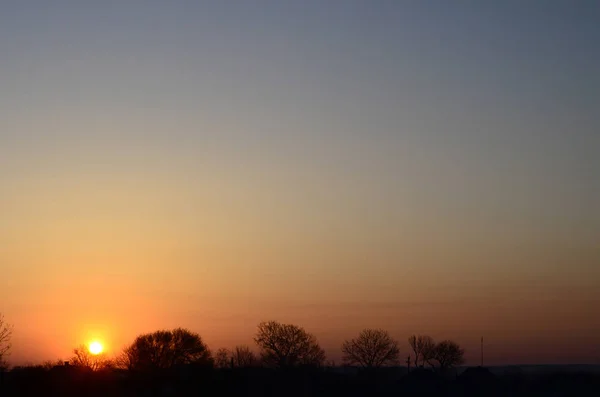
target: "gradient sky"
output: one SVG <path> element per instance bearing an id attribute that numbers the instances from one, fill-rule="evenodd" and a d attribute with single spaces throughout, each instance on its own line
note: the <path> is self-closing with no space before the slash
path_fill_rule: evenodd
<path id="1" fill-rule="evenodd" d="M 467 348 L 469 363 L 478 363 L 480 335 L 485 336 L 488 363 L 600 363 L 600 90 L 600 3 L 596 1 L 176 1 L 40 1 L 12 0 L 0 5 L 0 311 L 15 326 L 13 364 L 68 357 L 72 347 L 98 337 L 112 354 L 141 333 L 180 325 L 201 333 L 212 349 L 250 342 L 259 320 L 294 322 L 315 333 L 331 358 L 338 360 L 340 343 L 366 327 L 384 327 L 402 342 L 402 354 L 408 354 L 407 337 L 414 332 L 455 339 Z"/>

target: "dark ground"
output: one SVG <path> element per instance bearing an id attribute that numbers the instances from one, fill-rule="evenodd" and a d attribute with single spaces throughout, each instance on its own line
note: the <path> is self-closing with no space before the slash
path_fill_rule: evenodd
<path id="1" fill-rule="evenodd" d="M 496 375 L 484 368 L 469 368 L 457 375 L 455 371 L 443 375 L 424 370 L 416 370 L 407 375 L 406 369 L 390 368 L 374 371 L 342 371 L 338 369 L 311 369 L 273 370 L 258 368 L 219 370 L 198 367 L 186 366 L 170 370 L 147 373 L 131 373 L 126 371 L 110 370 L 94 372 L 74 367 L 56 367 L 50 370 L 39 367 L 16 368 L 1 375 L 0 396 L 5 397 L 54 396 L 66 397 L 105 396 L 126 397 L 149 396 L 370 396 L 551 396 L 600 396 L 600 374 L 581 372 L 552 372 L 537 374 L 515 370 Z"/>

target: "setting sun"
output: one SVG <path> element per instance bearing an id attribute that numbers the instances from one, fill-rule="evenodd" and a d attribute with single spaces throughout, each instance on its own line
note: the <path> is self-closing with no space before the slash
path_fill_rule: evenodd
<path id="1" fill-rule="evenodd" d="M 89 350 L 91 354 L 96 355 L 97 355 L 103 352 L 104 349 L 102 344 L 96 340 L 89 345 Z"/>

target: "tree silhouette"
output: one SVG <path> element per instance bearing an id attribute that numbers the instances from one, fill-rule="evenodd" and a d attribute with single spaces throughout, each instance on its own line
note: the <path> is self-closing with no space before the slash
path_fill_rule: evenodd
<path id="1" fill-rule="evenodd" d="M 386 365 L 397 363 L 399 358 L 399 350 L 397 341 L 391 338 L 387 331 L 380 329 L 366 329 L 361 332 L 357 338 L 344 342 L 342 346 L 342 352 L 344 353 L 343 360 L 346 364 L 355 365 L 359 365 L 366 368 L 377 368 Z"/>
<path id="2" fill-rule="evenodd" d="M 231 366 L 231 355 L 229 350 L 225 348 L 219 348 L 215 354 L 214 359 L 214 364 L 216 368 L 222 368 L 220 369 L 232 367 Z"/>
<path id="3" fill-rule="evenodd" d="M 0 370 L 4 369 L 8 366 L 5 359 L 9 355 L 11 347 L 11 339 L 13 330 L 13 326 L 8 324 L 5 320 L 3 314 L 0 313 Z"/>
<path id="4" fill-rule="evenodd" d="M 61 359 L 57 359 L 53 360 L 47 360 L 45 361 L 41 364 L 44 369 L 46 370 L 50 370 L 55 367 L 59 366 L 63 366 L 65 361 Z"/>
<path id="5" fill-rule="evenodd" d="M 434 351 L 434 359 L 438 362 L 440 369 L 444 370 L 445 369 L 451 368 L 464 363 L 464 356 L 465 350 L 459 346 L 456 342 L 450 340 L 445 340 L 435 345 Z"/>
<path id="6" fill-rule="evenodd" d="M 235 367 L 239 367 L 243 368 L 256 366 L 259 363 L 255 355 L 248 346 L 244 345 L 238 345 L 233 349 L 232 354 L 233 364 Z"/>
<path id="7" fill-rule="evenodd" d="M 232 350 L 221 348 L 216 352 L 214 360 L 216 368 L 228 368 L 233 367 L 244 368 L 256 366 L 258 365 L 258 361 L 255 355 L 248 346 L 242 345 L 238 345 Z"/>
<path id="8" fill-rule="evenodd" d="M 435 359 L 436 349 L 435 351 L 436 345 L 433 339 L 428 337 L 429 339 L 423 343 L 421 354 L 422 360 L 422 367 L 424 367 L 426 363 L 430 365 L 432 368 L 434 365 L 433 360 Z"/>
<path id="9" fill-rule="evenodd" d="M 257 333 L 254 339 L 261 350 L 261 357 L 264 364 L 268 366 L 280 368 L 291 367 L 303 365 L 320 366 L 325 362 L 325 352 L 319 345 L 314 335 L 308 333 L 301 327 L 290 324 L 284 324 L 274 321 L 264 322 L 259 324 Z"/>
<path id="10" fill-rule="evenodd" d="M 73 356 L 70 360 L 70 365 L 88 368 L 95 371 L 101 369 L 113 367 L 113 362 L 106 357 L 106 354 L 102 353 L 97 355 L 90 353 L 86 345 L 81 345 L 73 349 Z"/>
<path id="11" fill-rule="evenodd" d="M 208 364 L 212 362 L 210 351 L 199 335 L 183 328 L 178 328 L 170 331 L 164 330 L 138 336 L 132 344 L 124 349 L 123 353 L 118 360 L 119 365 L 128 369 L 137 370 L 165 369 L 181 364 Z"/>
<path id="12" fill-rule="evenodd" d="M 421 363 L 421 367 L 424 367 L 426 362 L 431 364 L 431 361 L 434 357 L 434 352 L 435 344 L 434 340 L 430 336 L 424 335 L 413 335 L 408 338 L 409 344 L 413 351 L 415 356 L 414 361 L 415 367 L 419 367 L 419 360 Z"/>

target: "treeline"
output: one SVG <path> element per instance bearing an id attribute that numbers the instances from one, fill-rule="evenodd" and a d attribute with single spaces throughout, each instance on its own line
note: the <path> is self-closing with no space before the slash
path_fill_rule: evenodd
<path id="1" fill-rule="evenodd" d="M 104 354 L 94 355 L 83 345 L 75 348 L 69 361 L 70 365 L 97 370 L 105 368 L 115 368 L 136 371 L 145 371 L 170 368 L 181 365 L 192 365 L 220 368 L 250 368 L 254 367 L 279 368 L 311 367 L 320 368 L 336 365 L 331 361 L 327 361 L 325 351 L 319 344 L 316 337 L 300 326 L 271 321 L 258 324 L 254 341 L 258 350 L 258 355 L 249 346 L 243 345 L 211 351 L 199 334 L 186 329 L 161 330 L 151 333 L 140 335 L 116 357 L 111 359 Z M 399 343 L 384 329 L 364 329 L 357 337 L 343 342 L 341 349 L 343 356 L 343 365 L 364 368 L 377 368 L 404 365 L 416 367 L 425 367 L 435 370 L 445 370 L 464 363 L 464 350 L 455 342 L 447 340 L 436 343 L 430 336 L 414 335 L 407 339 L 414 353 L 401 361 Z M 47 362 L 45 367 L 52 367 L 57 363 Z"/>
<path id="2" fill-rule="evenodd" d="M 600 378 L 592 374 L 579 373 L 575 374 L 561 373 L 537 376 L 520 373 L 495 376 L 484 368 L 469 368 L 457 376 L 444 376 L 443 372 L 420 368 L 409 371 L 404 367 L 356 368 L 349 373 L 338 368 L 302 366 L 282 368 L 250 367 L 217 368 L 210 366 L 191 364 L 184 364 L 165 369 L 143 370 L 131 370 L 104 368 L 95 371 L 89 368 L 76 366 L 22 367 L 0 375 L 0 397 L 76 397 L 209 396 L 230 396 L 263 397 L 280 396 L 290 397 L 311 396 L 327 397 L 336 396 L 354 397 L 373 396 L 495 396 L 499 397 L 600 396 Z"/>
<path id="3" fill-rule="evenodd" d="M 516 372 L 499 377 L 482 367 L 469 368 L 460 374 L 452 368 L 464 363 L 464 349 L 450 339 L 437 342 L 427 335 L 413 335 L 407 339 L 412 351 L 407 357 L 401 356 L 398 342 L 383 329 L 365 329 L 355 337 L 342 343 L 341 348 L 344 366 L 336 366 L 327 359 L 315 336 L 299 326 L 272 321 L 259 323 L 254 339 L 256 349 L 243 345 L 211 351 L 200 335 L 187 329 L 179 328 L 140 335 L 112 359 L 103 354 L 92 355 L 86 346 L 76 347 L 69 361 L 50 361 L 38 366 L 16 367 L 8 372 L 0 371 L 0 393 L 1 397 L 59 396 L 63 397 L 80 396 L 98 397 L 177 396 L 393 396 L 596 396 L 600 395 L 600 378 L 590 374 L 555 374 L 551 376 L 535 377 Z"/>

